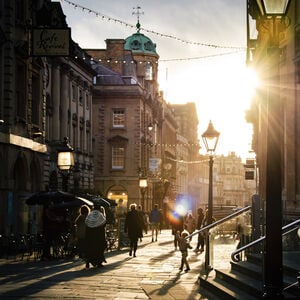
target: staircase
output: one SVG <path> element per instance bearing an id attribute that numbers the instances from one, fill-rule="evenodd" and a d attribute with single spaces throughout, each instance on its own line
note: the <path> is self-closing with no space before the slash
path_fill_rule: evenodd
<path id="1" fill-rule="evenodd" d="M 228 270 L 215 269 L 207 276 L 202 274 L 199 278 L 200 282 L 200 291 L 201 295 L 205 295 L 208 299 L 217 300 L 237 299 L 242 300 L 262 299 L 263 290 L 262 265 L 262 255 L 256 254 L 247 254 L 247 260 L 237 262 L 231 262 L 231 268 Z M 300 267 L 300 251 L 290 251 L 288 252 L 283 252 L 283 277 L 284 289 L 283 293 L 286 299 L 300 299 L 300 289 L 298 283 L 285 291 L 285 288 L 295 283 L 299 275 Z"/>

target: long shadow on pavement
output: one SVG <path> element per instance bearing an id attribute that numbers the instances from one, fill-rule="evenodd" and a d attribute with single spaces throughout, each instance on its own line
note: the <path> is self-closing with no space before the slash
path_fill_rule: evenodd
<path id="1" fill-rule="evenodd" d="M 83 277 L 93 276 L 97 273 L 102 273 L 115 268 L 123 264 L 130 258 L 126 257 L 125 259 L 106 265 L 102 268 L 91 268 L 90 270 L 86 270 L 83 268 L 79 270 L 74 270 L 74 268 L 82 265 L 84 268 L 84 262 L 76 262 L 68 260 L 59 260 L 43 262 L 15 262 L 5 263 L 0 266 L 0 283 L 3 288 L 4 284 L 10 284 L 12 287 L 16 282 L 17 284 L 12 290 L 4 292 L 2 287 L 0 292 L 0 299 L 22 298 L 25 298 L 33 295 L 40 291 L 45 290 L 60 283 L 69 281 Z"/>

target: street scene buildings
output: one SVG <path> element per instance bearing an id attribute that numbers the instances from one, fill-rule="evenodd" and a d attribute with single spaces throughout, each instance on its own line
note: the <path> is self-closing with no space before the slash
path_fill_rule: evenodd
<path id="1" fill-rule="evenodd" d="M 300 3 L 296 0 L 290 0 L 286 17 L 264 16 L 261 1 L 247 0 L 248 21 L 256 23 L 257 37 L 248 36 L 247 63 L 255 68 L 265 84 L 258 88 L 246 117 L 253 126 L 252 154 L 257 155 L 245 162 L 233 151 L 225 155 L 215 155 L 215 146 L 207 149 L 207 155 L 200 154 L 201 145 L 197 126 L 203 121 L 198 117 L 195 103 L 173 104 L 167 101 L 158 84 L 159 54 L 154 40 L 142 33 L 139 19 L 131 35 L 117 38 L 107 37 L 104 49 L 82 48 L 71 37 L 71 31 L 60 3 L 47 0 L 5 0 L 0 2 L 0 236 L 43 233 L 43 205 L 26 205 L 27 198 L 41 191 L 60 191 L 81 197 L 96 195 L 116 202 L 115 212 L 121 211 L 120 216 L 124 216 L 132 203 L 137 203 L 146 212 L 150 212 L 157 203 L 162 213 L 162 228 L 171 228 L 167 212 L 175 210 L 178 203 L 185 203 L 185 214 L 189 212 L 195 217 L 199 208 L 208 209 L 207 219 L 218 220 L 241 208 L 252 206 L 253 212 L 247 214 L 247 223 L 258 239 L 265 234 L 274 237 L 271 225 L 276 223 L 279 238 L 266 241 L 268 254 L 274 242 L 281 242 L 281 226 L 299 219 L 300 211 L 300 104 Z M 284 239 L 284 249 L 299 250 L 298 235 L 293 231 L 293 237 Z M 273 282 L 266 276 L 267 292 Z M 212 128 L 208 127 L 206 138 L 211 139 Z M 59 159 L 62 153 L 67 155 L 63 160 Z M 264 264 L 269 266 L 272 256 Z M 211 242 L 207 236 L 206 247 Z"/>
<path id="2" fill-rule="evenodd" d="M 71 35 L 59 2 L 42 1 L 31 11 L 29 2 L 12 1 L 8 3 L 3 2 L 1 9 L 3 13 L 1 31 L 1 140 L 1 231 L 6 234 L 17 232 L 24 233 L 41 231 L 41 214 L 40 207 L 28 207 L 25 203 L 26 198 L 36 192 L 47 190 L 67 190 L 78 194 L 88 192 L 101 195 L 117 201 L 127 209 L 130 203 L 140 203 L 146 211 L 150 211 L 155 202 L 166 211 L 167 207 L 173 207 L 178 195 L 185 195 L 193 204 L 189 207 L 196 215 L 196 208 L 207 205 L 208 170 L 206 164 L 197 162 L 204 159 L 199 153 L 200 145 L 197 128 L 199 122 L 194 103 L 176 104 L 167 103 L 159 89 L 157 78 L 159 55 L 152 40 L 140 32 L 139 24 L 131 36 L 123 39 L 106 39 L 106 49 L 81 49 L 76 41 L 70 40 L 66 51 L 68 55 L 59 55 L 55 52 L 39 53 L 36 44 L 32 44 L 32 34 L 41 34 L 43 28 L 65 30 L 63 38 Z M 64 144 L 64 138 L 68 138 L 68 143 L 74 150 L 74 164 L 66 179 L 57 166 L 57 153 Z M 223 192 L 219 192 L 217 204 L 227 204 Z M 147 186 L 144 192 L 140 186 L 140 179 L 146 179 Z M 32 26 L 28 27 L 26 22 L 31 22 Z"/>

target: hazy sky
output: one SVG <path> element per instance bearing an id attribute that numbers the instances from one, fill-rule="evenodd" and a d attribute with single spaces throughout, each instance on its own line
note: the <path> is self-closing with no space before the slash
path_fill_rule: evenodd
<path id="1" fill-rule="evenodd" d="M 141 32 L 150 38 L 156 45 L 157 52 L 160 56 L 159 63 L 159 75 L 160 89 L 164 91 L 165 99 L 171 103 L 177 103 L 196 102 L 199 120 L 199 137 L 205 130 L 211 118 L 217 130 L 221 132 L 217 153 L 228 154 L 229 151 L 234 151 L 240 156 L 245 157 L 250 149 L 251 126 L 245 122 L 245 110 L 249 107 L 251 87 L 248 83 L 251 79 L 245 65 L 246 29 L 246 0 L 104 0 L 61 0 L 62 5 L 69 27 L 71 27 L 72 37 L 82 48 L 106 48 L 105 39 L 118 38 L 125 39 L 136 31 L 131 25 L 135 26 L 137 22 L 137 15 L 132 14 L 137 6 L 141 6 L 140 25 L 144 28 Z M 80 6 L 92 10 L 90 12 Z M 191 42 L 186 44 L 183 40 Z M 201 146 L 204 147 L 202 142 L 200 137 Z M 167 35 L 173 38 L 165 37 Z"/>

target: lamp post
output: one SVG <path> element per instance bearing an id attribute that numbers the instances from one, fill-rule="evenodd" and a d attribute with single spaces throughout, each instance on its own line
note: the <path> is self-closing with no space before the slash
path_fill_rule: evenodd
<path id="1" fill-rule="evenodd" d="M 206 226 L 212 223 L 213 209 L 213 160 L 220 133 L 216 131 L 211 121 L 210 120 L 207 130 L 202 134 L 202 138 L 209 156 L 209 179 L 208 202 L 208 209 L 206 219 L 207 217 L 207 222 Z M 212 269 L 210 262 L 210 244 L 209 231 L 206 236 L 206 241 L 205 264 L 205 271 L 208 272 Z"/>
<path id="2" fill-rule="evenodd" d="M 268 43 L 268 58 L 271 68 L 269 76 L 271 82 L 268 84 L 267 115 L 267 132 L 266 165 L 266 201 L 265 230 L 266 236 L 264 256 L 263 274 L 264 290 L 263 299 L 284 299 L 282 292 L 283 287 L 282 262 L 282 166 L 282 162 L 281 151 L 283 131 L 282 127 L 283 121 L 281 102 L 279 94 L 279 73 L 280 53 L 279 40 L 280 26 L 282 26 L 282 20 L 288 10 L 289 0 L 256 0 L 261 16 L 270 21 L 272 25 L 271 33 Z"/>
<path id="3" fill-rule="evenodd" d="M 145 208 L 144 209 L 145 200 L 145 193 L 148 186 L 148 183 L 146 178 L 140 178 L 139 182 L 140 192 L 141 190 L 142 200 L 141 204 L 143 211 Z"/>
<path id="4" fill-rule="evenodd" d="M 63 145 L 57 149 L 58 154 L 57 159 L 57 165 L 58 167 L 61 172 L 63 180 L 62 185 L 62 187 L 63 191 L 67 192 L 68 190 L 68 184 L 69 174 L 70 170 L 74 167 L 74 155 L 73 151 L 75 150 L 70 146 L 67 136 L 64 139 Z"/>

